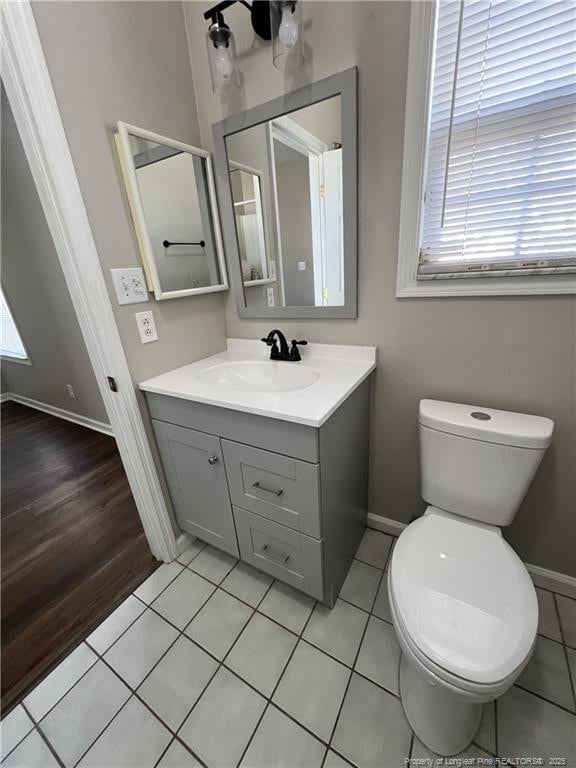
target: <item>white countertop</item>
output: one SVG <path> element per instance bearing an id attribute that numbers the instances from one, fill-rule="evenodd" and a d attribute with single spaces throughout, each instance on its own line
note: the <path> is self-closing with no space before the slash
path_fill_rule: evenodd
<path id="1" fill-rule="evenodd" d="M 222 352 L 141 382 L 138 387 L 144 391 L 184 399 L 315 427 L 320 427 L 340 405 L 376 367 L 377 347 L 318 344 L 311 343 L 301 348 L 302 362 L 269 362 L 271 366 L 305 367 L 315 370 L 319 375 L 318 380 L 303 389 L 279 392 L 252 392 L 220 389 L 202 381 L 198 376 L 215 365 L 234 362 L 269 361 L 270 350 L 260 340 L 228 339 L 226 351 Z"/>

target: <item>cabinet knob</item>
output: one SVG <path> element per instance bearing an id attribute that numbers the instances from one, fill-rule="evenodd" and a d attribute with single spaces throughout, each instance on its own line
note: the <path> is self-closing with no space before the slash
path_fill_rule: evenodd
<path id="1" fill-rule="evenodd" d="M 210 456 L 208 459 L 208 463 L 211 465 L 213 465 L 217 463 L 218 459 L 218 457 L 216 456 Z"/>

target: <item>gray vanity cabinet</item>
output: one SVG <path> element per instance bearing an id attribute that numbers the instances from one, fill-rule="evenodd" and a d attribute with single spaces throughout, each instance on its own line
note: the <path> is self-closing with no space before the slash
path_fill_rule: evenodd
<path id="1" fill-rule="evenodd" d="M 333 605 L 347 574 L 364 530 L 367 508 L 369 422 L 369 382 L 364 380 L 319 428 L 307 426 L 147 392 L 146 396 L 175 511 L 181 528 L 329 605 Z"/>
<path id="2" fill-rule="evenodd" d="M 209 543 L 237 557 L 239 554 L 219 437 L 160 421 L 154 421 L 154 429 L 176 514 L 182 528 Z"/>

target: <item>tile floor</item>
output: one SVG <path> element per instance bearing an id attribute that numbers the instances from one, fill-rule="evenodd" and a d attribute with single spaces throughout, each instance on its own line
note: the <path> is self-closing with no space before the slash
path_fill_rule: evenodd
<path id="1" fill-rule="evenodd" d="M 390 620 L 385 574 L 394 538 L 368 529 L 333 610 L 197 541 L 172 564 L 162 566 L 17 707 L 2 722 L 2 766 L 25 768 L 92 766 L 96 768 L 144 767 L 171 768 L 250 766 L 261 768 L 339 768 L 350 765 L 360 768 L 400 768 L 411 758 L 422 761 L 435 756 L 414 736 L 404 716 L 398 693 L 397 675 L 400 652 Z M 495 704 L 487 705 L 476 741 L 461 757 L 489 760 L 496 755 L 511 757 L 567 757 L 569 766 L 576 763 L 576 600 L 538 589 L 540 609 L 539 637 L 533 658 L 513 688 Z"/>

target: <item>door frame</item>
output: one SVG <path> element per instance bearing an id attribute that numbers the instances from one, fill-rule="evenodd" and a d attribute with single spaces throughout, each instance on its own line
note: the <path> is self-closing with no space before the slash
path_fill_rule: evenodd
<path id="1" fill-rule="evenodd" d="M 151 449 L 136 393 L 116 323 L 95 243 L 34 18 L 29 0 L 0 0 L 2 78 L 60 263 L 135 502 L 152 553 L 158 560 L 171 561 L 177 556 L 179 548 Z M 111 391 L 109 377 L 114 380 L 118 391 Z"/>

